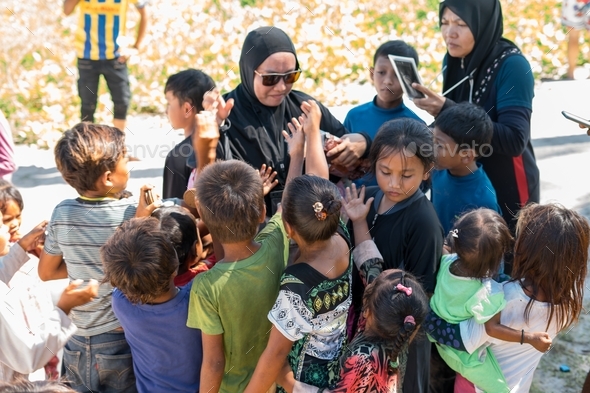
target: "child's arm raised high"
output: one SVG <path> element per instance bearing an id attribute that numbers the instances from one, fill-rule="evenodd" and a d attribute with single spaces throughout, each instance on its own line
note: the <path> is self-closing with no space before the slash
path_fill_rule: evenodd
<path id="1" fill-rule="evenodd" d="M 305 158 L 306 173 L 327 179 L 329 176 L 329 170 L 325 154 L 320 131 L 321 111 L 315 100 L 304 101 L 301 105 L 302 115 L 299 119 L 303 127 L 307 144 Z"/>
<path id="2" fill-rule="evenodd" d="M 220 135 L 218 126 L 215 117 L 215 113 L 207 111 L 202 111 L 196 115 L 197 122 L 197 126 L 192 140 L 194 152 L 196 156 L 197 168 L 197 174 L 201 172 L 203 168 L 209 164 L 214 162 L 216 158 L 216 150 Z"/>
<path id="3" fill-rule="evenodd" d="M 291 132 L 290 136 L 285 130 L 281 131 L 288 144 L 288 149 L 290 157 L 290 163 L 286 181 L 287 184 L 294 178 L 302 175 L 303 167 L 305 143 L 305 135 L 303 131 L 303 127 L 297 119 L 293 118 L 289 124 L 288 122 L 288 127 Z"/>

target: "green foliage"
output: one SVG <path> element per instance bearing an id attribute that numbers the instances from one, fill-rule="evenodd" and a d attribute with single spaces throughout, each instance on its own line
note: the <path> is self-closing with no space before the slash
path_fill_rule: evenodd
<path id="1" fill-rule="evenodd" d="M 257 1 L 258 0 L 240 0 L 240 3 L 242 7 L 249 6 L 254 7 L 256 5 Z"/>

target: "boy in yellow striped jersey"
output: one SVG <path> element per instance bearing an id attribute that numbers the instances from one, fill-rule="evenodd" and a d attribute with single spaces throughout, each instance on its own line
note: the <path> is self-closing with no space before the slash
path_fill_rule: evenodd
<path id="1" fill-rule="evenodd" d="M 145 35 L 147 24 L 146 0 L 64 0 L 64 13 L 69 16 L 79 3 L 79 18 L 78 29 L 76 33 L 76 46 L 79 73 L 78 90 L 81 101 L 81 121 L 94 122 L 94 114 L 97 102 L 97 93 L 100 75 L 104 76 L 114 104 L 114 126 L 125 132 L 125 121 L 130 99 L 130 92 L 128 74 L 126 62 L 131 53 L 138 50 Z M 118 39 L 125 33 L 127 8 L 129 3 L 134 4 L 139 12 L 140 18 L 138 33 L 135 43 L 131 49 L 119 48 Z"/>

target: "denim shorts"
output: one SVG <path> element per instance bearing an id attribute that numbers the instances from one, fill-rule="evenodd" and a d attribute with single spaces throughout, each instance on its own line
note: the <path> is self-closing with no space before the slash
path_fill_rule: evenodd
<path id="1" fill-rule="evenodd" d="M 123 392 L 128 393 L 137 392 L 130 348 L 122 332 L 111 331 L 106 333 L 88 337 L 73 335 L 64 348 L 62 372 L 66 383 L 78 392 L 101 392 L 106 393 Z"/>

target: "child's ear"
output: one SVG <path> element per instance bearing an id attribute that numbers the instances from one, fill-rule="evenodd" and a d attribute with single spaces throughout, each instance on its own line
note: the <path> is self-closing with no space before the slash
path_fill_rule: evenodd
<path id="1" fill-rule="evenodd" d="M 189 118 L 196 115 L 196 108 L 188 102 L 184 102 L 182 106 L 182 108 L 185 118 Z"/>
<path id="2" fill-rule="evenodd" d="M 293 237 L 294 232 L 292 228 L 288 223 L 283 220 L 283 224 L 288 238 L 290 239 L 294 238 Z"/>
<path id="3" fill-rule="evenodd" d="M 261 213 L 261 217 L 260 218 L 259 223 L 263 223 L 265 221 L 266 217 L 266 204 L 263 204 L 263 208 Z"/>
<path id="4" fill-rule="evenodd" d="M 100 177 L 98 181 L 100 182 L 100 184 L 106 187 L 110 187 L 109 188 L 113 187 L 112 178 L 112 172 L 110 171 L 105 171 Z"/>
<path id="5" fill-rule="evenodd" d="M 370 73 L 370 79 L 373 83 L 374 81 L 374 67 L 370 67 L 369 69 Z"/>
<path id="6" fill-rule="evenodd" d="M 429 179 L 431 172 L 432 171 L 434 167 L 434 162 L 427 167 L 425 167 L 425 169 L 422 180 L 425 181 Z"/>

